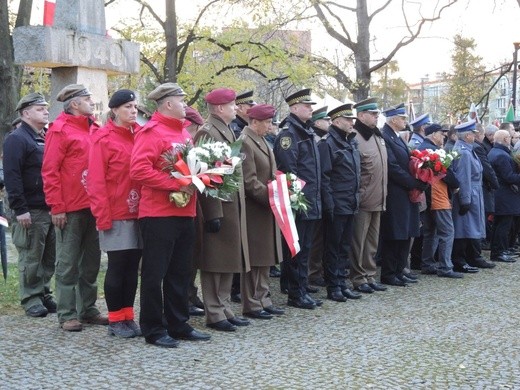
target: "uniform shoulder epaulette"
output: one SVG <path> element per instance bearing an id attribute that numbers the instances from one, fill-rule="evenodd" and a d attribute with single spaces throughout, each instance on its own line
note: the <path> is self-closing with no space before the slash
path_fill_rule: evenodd
<path id="1" fill-rule="evenodd" d="M 139 131 L 140 132 L 148 131 L 149 130 L 156 126 L 158 122 L 156 120 L 152 119 L 151 119 L 142 127 L 141 128 Z"/>

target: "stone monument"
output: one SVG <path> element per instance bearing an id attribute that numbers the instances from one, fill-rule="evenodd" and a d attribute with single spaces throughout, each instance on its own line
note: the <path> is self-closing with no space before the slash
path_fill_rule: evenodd
<path id="1" fill-rule="evenodd" d="M 56 0 L 56 6 L 53 26 L 26 26 L 15 28 L 13 32 L 14 53 L 15 63 L 29 66 L 51 68 L 50 120 L 52 120 L 62 111 L 62 104 L 55 100 L 56 95 L 65 85 L 78 83 L 84 85 L 93 93 L 92 97 L 96 104 L 96 117 L 108 110 L 107 75 L 120 74 L 133 74 L 139 72 L 139 44 L 128 41 L 114 39 L 107 37 L 104 6 L 104 0 Z"/>

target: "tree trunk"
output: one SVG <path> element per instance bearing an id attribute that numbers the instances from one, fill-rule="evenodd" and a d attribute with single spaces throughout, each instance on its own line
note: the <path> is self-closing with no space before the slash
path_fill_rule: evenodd
<path id="1" fill-rule="evenodd" d="M 166 55 L 164 69 L 165 82 L 177 82 L 177 50 L 178 46 L 177 25 L 177 21 L 175 3 L 176 0 L 165 0 L 166 4 L 165 37 L 166 41 Z"/>
<path id="2" fill-rule="evenodd" d="M 370 23 L 367 7 L 367 0 L 358 0 L 356 14 L 358 26 L 358 31 L 356 49 L 353 51 L 356 65 L 356 86 L 352 91 L 355 101 L 363 100 L 369 96 L 371 75 L 369 70 L 370 68 L 370 33 L 369 29 Z"/>
<path id="3" fill-rule="evenodd" d="M 9 131 L 11 122 L 17 115 L 15 111 L 16 106 L 19 99 L 23 71 L 23 67 L 14 64 L 14 51 L 12 39 L 10 32 L 8 2 L 7 0 L 0 0 L 0 85 L 3 85 L 0 89 L 0 135 L 2 142 L 5 134 Z M 28 25 L 30 20 L 32 5 L 32 0 L 21 0 L 18 11 L 16 26 Z"/>

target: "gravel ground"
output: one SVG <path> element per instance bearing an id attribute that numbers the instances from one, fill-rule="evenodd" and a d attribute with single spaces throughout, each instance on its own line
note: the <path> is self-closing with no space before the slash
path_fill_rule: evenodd
<path id="1" fill-rule="evenodd" d="M 88 326 L 80 333 L 66 333 L 59 329 L 55 314 L 36 320 L 22 315 L 0 316 L 0 389 L 112 389 L 116 388 L 153 389 L 303 389 L 311 388 L 362 389 L 520 389 L 520 351 L 518 298 L 520 294 L 520 264 L 499 264 L 494 268 L 456 280 L 421 275 L 419 284 L 404 288 L 390 287 L 388 291 L 365 295 L 361 300 L 342 303 L 325 301 L 323 307 L 310 311 L 287 308 L 286 315 L 267 321 L 253 320 L 251 325 L 231 334 L 206 330 L 212 334 L 210 342 L 182 342 L 177 349 L 163 349 L 145 344 L 142 338 L 123 340 L 107 336 L 106 327 Z M 278 279 L 271 279 L 273 301 L 285 308 L 286 296 L 279 294 Z M 195 318 L 190 321 L 198 329 L 205 330 L 203 318 Z M 316 296 L 324 299 L 326 292 L 322 289 Z M 100 299 L 99 306 L 106 311 L 105 303 Z M 236 314 L 240 313 L 240 306 L 235 304 Z"/>

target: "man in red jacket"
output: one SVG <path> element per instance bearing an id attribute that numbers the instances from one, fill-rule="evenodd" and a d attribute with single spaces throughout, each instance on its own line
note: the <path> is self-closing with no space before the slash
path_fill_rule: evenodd
<path id="1" fill-rule="evenodd" d="M 51 216 L 56 232 L 56 289 L 58 321 L 64 331 L 82 331 L 82 323 L 101 325 L 108 325 L 108 318 L 101 315 L 95 304 L 97 297 L 97 285 L 96 281 L 100 264 L 100 252 L 95 220 L 90 209 L 90 201 L 86 191 L 86 181 L 90 143 L 90 134 L 98 128 L 93 118 L 94 103 L 87 88 L 79 83 L 66 86 L 60 91 L 56 99 L 63 104 L 63 111 L 50 126 L 46 136 L 42 170 L 45 198 L 51 209 Z"/>
<path id="2" fill-rule="evenodd" d="M 171 177 L 163 168 L 165 160 L 161 156 L 177 144 L 184 144 L 192 138 L 184 127 L 186 103 L 184 101 L 185 94 L 181 87 L 174 83 L 166 83 L 159 86 L 148 95 L 148 99 L 157 102 L 157 110 L 146 125 L 136 135 L 130 165 L 130 178 L 141 184 L 141 199 L 139 205 L 139 222 L 143 239 L 143 251 L 141 275 L 141 304 L 140 321 L 141 329 L 147 343 L 166 348 L 172 348 L 178 345 L 177 339 L 192 340 L 208 340 L 211 336 L 193 329 L 187 322 L 189 318 L 188 290 L 191 279 L 193 250 L 195 239 L 196 194 L 192 185 L 181 186 L 180 181 Z M 169 196 L 170 192 L 184 192 L 191 196 L 185 207 L 180 207 L 170 201 Z M 163 322 L 163 312 L 166 320 L 166 328 Z"/>

